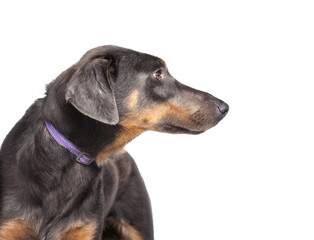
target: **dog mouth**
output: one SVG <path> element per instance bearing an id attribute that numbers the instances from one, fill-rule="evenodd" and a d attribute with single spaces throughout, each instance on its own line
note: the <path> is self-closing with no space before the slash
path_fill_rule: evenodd
<path id="1" fill-rule="evenodd" d="M 205 131 L 192 130 L 182 127 L 170 124 L 163 124 L 162 126 L 162 130 L 169 133 L 178 133 L 189 134 L 193 134 L 195 135 L 203 133 Z"/>

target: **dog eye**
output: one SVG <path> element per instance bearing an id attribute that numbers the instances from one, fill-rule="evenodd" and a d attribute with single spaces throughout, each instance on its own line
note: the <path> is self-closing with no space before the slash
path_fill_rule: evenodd
<path id="1" fill-rule="evenodd" d="M 153 74 L 154 78 L 157 80 L 161 80 L 163 76 L 162 77 L 162 73 L 161 70 L 159 70 Z"/>

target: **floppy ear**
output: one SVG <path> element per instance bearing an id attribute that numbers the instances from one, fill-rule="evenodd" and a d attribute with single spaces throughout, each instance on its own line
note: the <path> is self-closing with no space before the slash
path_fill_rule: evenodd
<path id="1" fill-rule="evenodd" d="M 66 101 L 71 103 L 74 107 L 82 113 L 92 118 L 104 123 L 113 125 L 118 123 L 119 119 L 118 111 L 114 94 L 111 84 L 110 73 L 109 68 L 110 64 L 110 60 L 97 58 L 86 63 L 77 70 L 69 82 L 66 91 Z"/>

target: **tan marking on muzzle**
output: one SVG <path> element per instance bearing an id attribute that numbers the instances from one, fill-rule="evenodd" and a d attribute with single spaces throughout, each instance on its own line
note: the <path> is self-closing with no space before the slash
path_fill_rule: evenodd
<path id="1" fill-rule="evenodd" d="M 141 111 L 129 114 L 128 116 L 122 119 L 120 123 L 121 125 L 130 126 L 136 126 L 140 128 L 142 128 L 146 130 L 155 130 L 150 128 L 161 122 L 161 120 L 165 118 L 166 117 L 171 117 L 180 121 L 188 121 L 189 117 L 188 110 L 185 108 L 175 103 L 168 103 L 166 104 L 162 104 L 149 107 Z"/>
<path id="2" fill-rule="evenodd" d="M 147 130 L 156 130 L 156 127 L 161 120 L 166 117 L 170 117 L 176 119 L 181 122 L 188 121 L 189 115 L 186 109 L 182 107 L 178 106 L 173 103 L 166 104 L 162 104 L 147 108 L 139 112 L 135 111 L 129 114 L 118 123 L 123 127 L 121 131 L 113 142 L 97 155 L 96 160 L 96 164 L 101 165 L 106 158 L 113 154 L 122 150 L 126 144 L 142 133 Z"/>

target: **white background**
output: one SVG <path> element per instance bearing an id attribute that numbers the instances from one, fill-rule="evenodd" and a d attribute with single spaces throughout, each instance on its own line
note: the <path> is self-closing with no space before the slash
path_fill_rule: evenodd
<path id="1" fill-rule="evenodd" d="M 245 239 L 286 239 L 314 239 L 314 155 L 313 151 L 314 121 L 313 105 L 314 53 L 314 14 L 313 1 L 280 1 L 276 0 L 256 1 L 223 1 L 216 1 L 57 1 L 1 1 L 0 6 L 0 105 L 1 113 L 0 142 L 34 100 L 44 95 L 45 85 L 80 58 L 88 49 L 105 44 L 114 44 L 153 54 L 165 59 L 171 73 L 180 81 L 195 88 L 209 92 L 230 104 L 230 113 L 218 126 L 201 135 L 196 136 L 163 134 L 152 132 L 145 133 L 128 145 L 127 149 L 136 160 L 149 190 L 153 207 L 156 239 L 212 239 L 216 240 Z"/>

